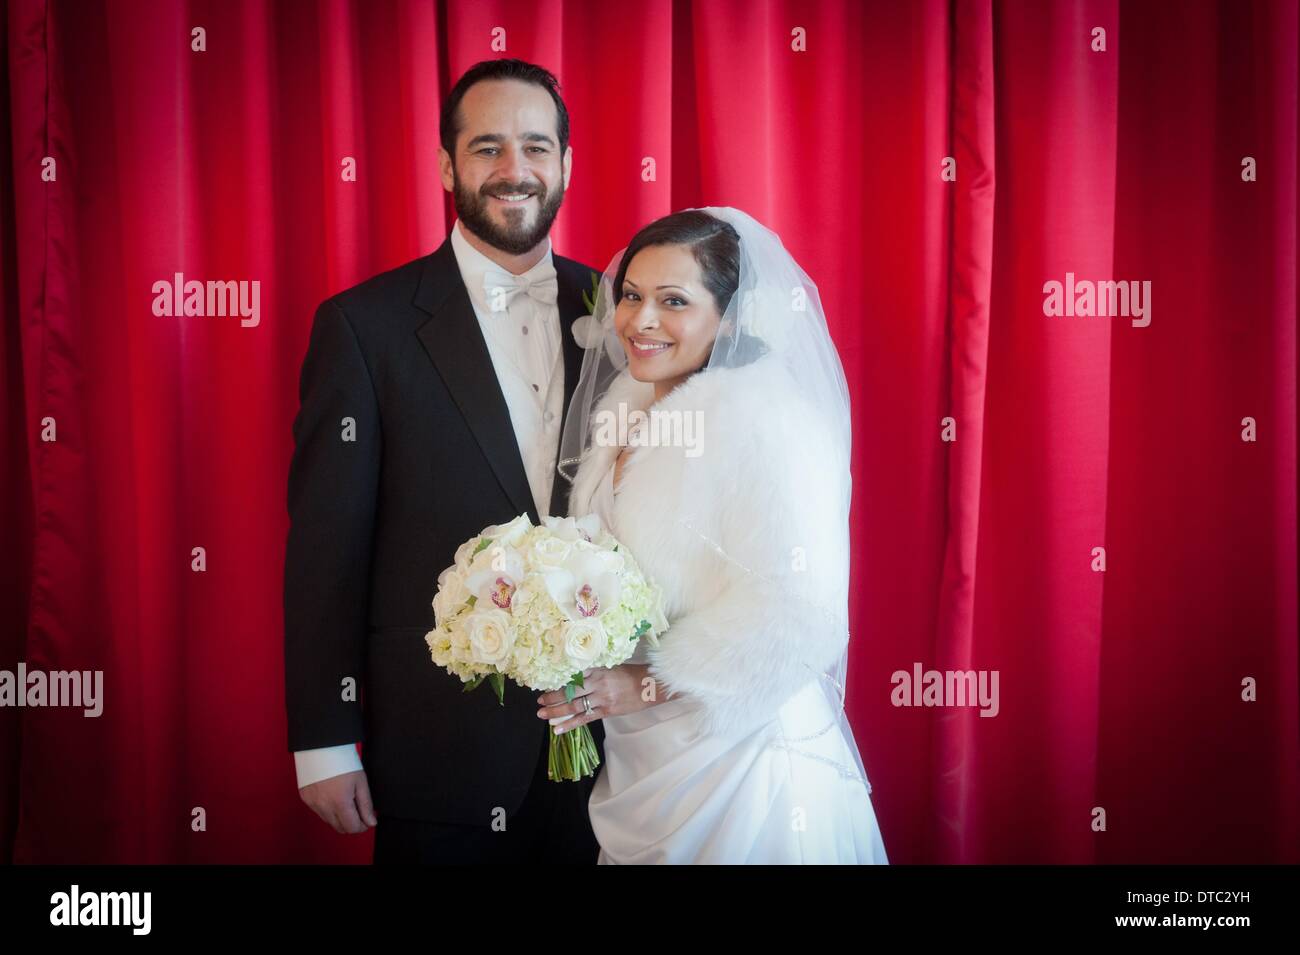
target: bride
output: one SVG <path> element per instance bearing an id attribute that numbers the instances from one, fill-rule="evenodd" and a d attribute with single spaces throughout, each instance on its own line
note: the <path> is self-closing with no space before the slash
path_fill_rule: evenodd
<path id="1" fill-rule="evenodd" d="M 669 628 L 654 646 L 642 640 L 630 662 L 612 669 L 587 671 L 578 697 L 566 704 L 562 690 L 541 695 L 539 715 L 560 730 L 603 719 L 605 759 L 588 804 L 602 863 L 887 863 L 865 771 L 843 709 L 847 627 L 850 412 L 846 382 L 813 284 L 772 232 L 738 209 L 706 208 L 682 211 L 646 225 L 611 263 L 601 280 L 593 314 L 574 326 L 586 353 L 561 444 L 560 473 L 571 482 L 570 516 L 598 515 L 662 589 Z"/>

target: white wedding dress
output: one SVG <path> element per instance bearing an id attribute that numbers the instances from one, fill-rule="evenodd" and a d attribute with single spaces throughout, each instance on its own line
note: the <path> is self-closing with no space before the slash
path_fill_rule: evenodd
<path id="1" fill-rule="evenodd" d="M 691 714 L 699 704 L 680 696 L 628 715 L 604 718 L 604 759 L 589 802 L 590 821 L 601 847 L 599 863 L 812 864 L 883 864 L 888 862 L 865 780 L 856 775 L 855 762 L 836 716 L 816 682 L 812 682 L 783 704 L 766 725 L 729 736 L 697 734 Z M 592 498 L 591 508 L 614 534 L 613 495 L 627 493 L 625 488 L 614 489 L 611 465 Z M 641 642 L 630 662 L 646 663 L 646 644 Z M 653 579 L 657 568 L 642 561 L 640 569 Z"/>

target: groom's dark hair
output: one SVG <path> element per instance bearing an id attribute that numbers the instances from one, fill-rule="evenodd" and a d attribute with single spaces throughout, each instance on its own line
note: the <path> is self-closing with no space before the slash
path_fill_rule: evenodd
<path id="1" fill-rule="evenodd" d="M 443 103 L 440 116 L 440 137 L 442 146 L 454 160 L 456 140 L 461 129 L 459 110 L 461 102 L 468 91 L 476 83 L 489 80 L 515 80 L 539 86 L 547 91 L 555 104 L 557 116 L 557 134 L 561 157 L 569 144 L 569 114 L 560 93 L 558 79 L 545 68 L 519 59 L 506 58 L 482 61 L 469 68 L 457 81 Z"/>

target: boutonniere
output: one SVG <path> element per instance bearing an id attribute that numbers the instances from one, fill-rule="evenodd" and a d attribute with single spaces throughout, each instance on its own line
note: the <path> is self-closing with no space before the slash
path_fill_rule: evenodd
<path id="1" fill-rule="evenodd" d="M 600 275 L 593 271 L 591 275 L 591 292 L 584 291 L 581 295 L 589 313 L 575 320 L 572 326 L 572 333 L 579 346 L 585 349 L 598 345 L 603 337 L 603 331 L 596 319 L 594 314 L 599 290 Z"/>

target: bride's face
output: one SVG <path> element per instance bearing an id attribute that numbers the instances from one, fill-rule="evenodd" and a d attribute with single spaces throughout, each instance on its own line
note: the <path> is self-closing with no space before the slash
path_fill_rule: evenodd
<path id="1" fill-rule="evenodd" d="M 621 297 L 615 312 L 615 327 L 627 355 L 631 375 L 639 381 L 656 383 L 656 394 L 661 397 L 708 361 L 719 327 L 720 317 L 713 297 L 703 284 L 700 267 L 688 247 L 680 245 L 661 245 L 644 247 L 635 255 L 626 270 Z"/>

